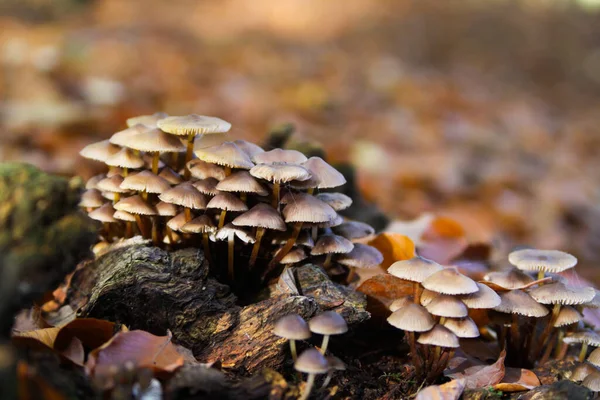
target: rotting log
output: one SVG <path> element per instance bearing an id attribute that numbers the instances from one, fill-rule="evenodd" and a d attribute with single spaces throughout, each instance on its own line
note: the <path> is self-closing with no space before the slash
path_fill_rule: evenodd
<path id="1" fill-rule="evenodd" d="M 209 276 L 209 268 L 201 250 L 188 248 L 171 253 L 161 249 L 138 244 L 117 249 L 82 265 L 73 276 L 66 302 L 82 316 L 105 319 L 124 324 L 131 329 L 142 329 L 157 334 L 163 334 L 168 330 L 172 332 L 174 341 L 192 350 L 200 362 L 220 362 L 223 369 L 241 375 L 254 374 L 266 368 L 278 368 L 288 355 L 285 340 L 272 334 L 273 324 L 283 316 L 294 312 L 308 319 L 321 310 L 332 309 L 342 314 L 350 325 L 367 320 L 365 296 L 339 284 L 332 283 L 319 267 L 311 264 L 298 268 L 297 282 L 292 283 L 298 288 L 298 293 L 272 292 L 268 298 L 243 307 L 236 304 L 236 297 L 227 286 Z"/>

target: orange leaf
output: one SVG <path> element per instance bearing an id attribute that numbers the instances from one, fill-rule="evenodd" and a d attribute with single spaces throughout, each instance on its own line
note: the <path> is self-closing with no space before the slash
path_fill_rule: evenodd
<path id="1" fill-rule="evenodd" d="M 429 240 L 442 238 L 447 239 L 452 239 L 461 238 L 465 236 L 465 231 L 463 227 L 460 223 L 453 219 L 448 217 L 438 216 L 431 223 L 428 229 L 424 233 L 422 238 L 425 240 Z"/>
<path id="2" fill-rule="evenodd" d="M 397 299 L 412 294 L 413 288 L 412 283 L 398 278 L 388 274 L 380 274 L 369 279 L 362 284 L 356 290 L 369 296 L 391 300 Z"/>
<path id="3" fill-rule="evenodd" d="M 465 386 L 465 379 L 456 379 L 441 385 L 432 385 L 425 388 L 418 392 L 415 400 L 455 400 L 459 399 L 464 390 Z"/>
<path id="4" fill-rule="evenodd" d="M 385 260 L 381 263 L 381 267 L 385 270 L 393 263 L 397 261 L 409 259 L 415 257 L 415 246 L 412 240 L 408 237 L 404 235 L 396 233 L 385 232 L 378 235 L 368 243 L 370 245 L 378 249 L 382 254 Z"/>
<path id="5" fill-rule="evenodd" d="M 12 336 L 12 341 L 17 345 L 23 347 L 43 348 L 43 346 L 47 347 L 51 349 L 54 347 L 54 343 L 57 336 L 61 328 L 55 327 L 51 328 L 40 329 L 26 332 L 18 333 Z"/>
<path id="6" fill-rule="evenodd" d="M 541 384 L 537 376 L 531 370 L 516 368 L 506 368 L 506 371 L 501 383 L 494 385 L 493 388 L 504 392 L 513 392 L 529 390 L 540 385 Z"/>
<path id="7" fill-rule="evenodd" d="M 107 342 L 112 338 L 115 332 L 115 323 L 109 321 L 92 318 L 82 318 L 80 319 L 76 319 L 61 328 L 59 333 L 56 338 L 56 346 L 66 347 L 72 338 L 77 338 L 81 341 L 82 345 L 89 349 L 95 349 Z"/>

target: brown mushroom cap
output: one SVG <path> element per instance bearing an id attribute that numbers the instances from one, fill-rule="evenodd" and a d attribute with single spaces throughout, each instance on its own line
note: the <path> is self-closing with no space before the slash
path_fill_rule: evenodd
<path id="1" fill-rule="evenodd" d="M 202 215 L 191 220 L 191 221 L 180 227 L 180 231 L 186 233 L 213 233 L 217 231 L 216 227 L 212 221 L 211 218 L 206 215 Z"/>
<path id="2" fill-rule="evenodd" d="M 145 163 L 141 156 L 135 154 L 131 149 L 124 148 L 116 153 L 108 157 L 105 162 L 106 165 L 111 166 L 124 168 L 135 169 L 142 168 L 145 164 Z"/>
<path id="3" fill-rule="evenodd" d="M 193 182 L 193 186 L 201 193 L 208 196 L 216 196 L 219 192 L 216 187 L 219 181 L 214 178 L 207 178 L 201 179 Z"/>
<path id="4" fill-rule="evenodd" d="M 234 234 L 234 235 L 245 243 L 255 243 L 255 238 L 247 231 L 241 227 L 237 227 L 230 223 L 227 224 L 217 231 L 215 238 L 217 240 L 228 240 L 230 234 Z"/>
<path id="5" fill-rule="evenodd" d="M 273 331 L 274 334 L 280 337 L 293 340 L 305 340 L 311 338 L 311 332 L 307 322 L 303 318 L 296 314 L 291 314 L 281 318 L 275 323 Z"/>
<path id="6" fill-rule="evenodd" d="M 388 307 L 391 312 L 395 312 L 401 308 L 413 303 L 413 298 L 410 296 L 406 296 L 398 299 L 395 299 Z"/>
<path id="7" fill-rule="evenodd" d="M 586 376 L 582 382 L 582 385 L 590 390 L 594 392 L 599 392 L 600 390 L 600 371 L 590 373 L 588 376 Z"/>
<path id="8" fill-rule="evenodd" d="M 336 235 L 332 234 L 325 234 L 320 236 L 315 245 L 311 251 L 311 255 L 337 254 L 349 253 L 354 248 L 354 244 L 350 241 L 341 236 Z"/>
<path id="9" fill-rule="evenodd" d="M 138 134 L 152 129 L 152 127 L 147 125 L 137 123 L 131 126 L 126 129 L 113 134 L 109 140 L 110 144 L 126 147 L 126 144 L 129 138 Z"/>
<path id="10" fill-rule="evenodd" d="M 387 272 L 396 277 L 413 282 L 421 282 L 431 275 L 443 269 L 442 266 L 434 261 L 418 256 L 416 256 L 410 259 L 395 262 L 388 268 Z"/>
<path id="11" fill-rule="evenodd" d="M 293 150 L 285 150 L 278 148 L 269 151 L 265 151 L 254 154 L 252 160 L 257 164 L 289 163 L 290 164 L 300 164 L 307 161 L 307 157 L 299 151 Z"/>
<path id="12" fill-rule="evenodd" d="M 115 193 L 126 193 L 130 191 L 126 189 L 120 187 L 124 179 L 121 175 L 114 175 L 110 177 L 105 178 L 98 182 L 97 186 L 98 190 L 106 192 Z"/>
<path id="13" fill-rule="evenodd" d="M 187 167 L 190 172 L 191 176 L 197 179 L 215 178 L 220 181 L 226 178 L 226 174 L 223 168 L 217 165 L 202 161 L 203 160 L 194 159 L 187 163 Z"/>
<path id="14" fill-rule="evenodd" d="M 570 325 L 578 322 L 583 319 L 583 315 L 574 308 L 569 306 L 564 306 L 566 307 L 562 307 L 554 323 L 554 327 L 560 327 Z"/>
<path id="15" fill-rule="evenodd" d="M 444 317 L 457 318 L 462 318 L 468 316 L 468 310 L 465 304 L 457 298 L 452 296 L 446 295 L 437 295 L 426 307 L 427 311 L 433 315 Z"/>
<path id="16" fill-rule="evenodd" d="M 355 243 L 353 249 L 348 253 L 340 255 L 336 260 L 337 263 L 350 267 L 361 268 L 377 268 L 383 261 L 383 255 L 374 247 L 359 243 Z"/>
<path id="17" fill-rule="evenodd" d="M 429 290 L 444 294 L 455 295 L 468 294 L 477 292 L 479 289 L 475 281 L 460 273 L 454 268 L 446 268 L 434 273 L 426 278 L 421 283 L 423 287 Z"/>
<path id="18" fill-rule="evenodd" d="M 112 223 L 118 221 L 113 217 L 115 210 L 111 203 L 106 203 L 100 207 L 90 212 L 88 215 L 90 218 L 104 223 Z"/>
<path id="19" fill-rule="evenodd" d="M 85 208 L 97 208 L 102 206 L 105 202 L 105 201 L 99 190 L 95 189 L 89 189 L 82 194 L 81 199 L 78 205 Z"/>
<path id="20" fill-rule="evenodd" d="M 168 167 L 164 167 L 161 171 L 158 176 L 159 176 L 167 181 L 172 185 L 177 185 L 183 182 L 183 180 L 179 174 Z"/>
<path id="21" fill-rule="evenodd" d="M 221 191 L 229 192 L 252 193 L 262 196 L 267 196 L 269 193 L 256 179 L 252 177 L 248 171 L 238 171 L 225 178 L 217 184 L 216 188 Z"/>
<path id="22" fill-rule="evenodd" d="M 405 331 L 414 332 L 423 332 L 428 331 L 433 328 L 435 322 L 432 316 L 424 307 L 417 304 L 411 303 L 393 312 L 387 319 L 388 323 L 397 328 Z"/>
<path id="23" fill-rule="evenodd" d="M 83 157 L 89 159 L 97 161 L 104 162 L 111 156 L 120 151 L 120 147 L 111 144 L 108 140 L 104 140 L 99 142 L 93 143 L 86 146 L 81 150 L 79 154 Z"/>
<path id="24" fill-rule="evenodd" d="M 510 263 L 522 270 L 533 271 L 541 271 L 558 273 L 573 267 L 577 264 L 577 259 L 572 255 L 568 253 L 556 250 L 522 249 L 510 253 L 508 257 Z"/>
<path id="25" fill-rule="evenodd" d="M 149 171 L 142 171 L 138 173 L 124 178 L 120 186 L 123 189 L 151 193 L 162 193 L 172 188 L 170 184 L 167 180 Z"/>
<path id="26" fill-rule="evenodd" d="M 254 165 L 249 156 L 232 142 L 225 142 L 221 144 L 202 149 L 196 149 L 194 152 L 199 159 L 206 162 L 232 168 L 245 169 L 251 169 Z"/>
<path id="27" fill-rule="evenodd" d="M 584 343 L 594 347 L 600 347 L 600 334 L 594 331 L 588 330 L 578 332 L 566 334 L 568 335 L 563 338 L 563 342 L 567 344 Z"/>
<path id="28" fill-rule="evenodd" d="M 239 140 L 239 139 L 234 141 L 234 145 L 235 144 L 248 155 L 251 159 L 256 155 L 263 152 L 265 151 L 259 146 L 253 143 L 243 140 Z"/>
<path id="29" fill-rule="evenodd" d="M 461 301 L 470 309 L 486 309 L 493 308 L 501 304 L 501 300 L 498 294 L 492 289 L 486 285 L 478 282 L 476 283 L 480 291 L 471 294 L 460 296 Z"/>
<path id="30" fill-rule="evenodd" d="M 114 208 L 117 210 L 125 211 L 132 214 L 145 215 L 156 215 L 157 213 L 156 209 L 152 206 L 148 204 L 138 195 L 133 195 L 135 196 L 128 197 L 121 200 L 114 205 Z"/>
<path id="31" fill-rule="evenodd" d="M 283 209 L 283 215 L 287 223 L 301 222 L 328 222 L 334 219 L 338 215 L 330 206 L 310 195 L 298 195 L 296 201 L 286 205 Z"/>
<path id="32" fill-rule="evenodd" d="M 300 247 L 295 247 L 284 256 L 279 263 L 285 265 L 290 264 L 294 264 L 306 260 L 307 256 L 304 250 Z M 274 253 L 276 257 L 280 250 L 281 252 L 281 248 Z"/>
<path id="33" fill-rule="evenodd" d="M 309 322 L 309 327 L 311 332 L 323 335 L 336 335 L 346 333 L 348 329 L 346 322 L 342 316 L 337 313 L 333 311 L 326 311 L 312 318 Z"/>
<path id="34" fill-rule="evenodd" d="M 597 368 L 592 365 L 588 363 L 580 363 L 575 369 L 572 374 L 570 378 L 573 381 L 580 382 L 584 380 L 587 376 L 594 372 L 598 372 Z"/>
<path id="35" fill-rule="evenodd" d="M 478 328 L 475 322 L 471 318 L 468 317 L 464 318 L 448 318 L 441 324 L 452 332 L 459 338 L 472 338 L 479 337 L 480 333 Z"/>
<path id="36" fill-rule="evenodd" d="M 500 294 L 501 302 L 494 310 L 504 313 L 513 314 L 517 314 L 529 317 L 534 317 L 538 318 L 546 316 L 549 312 L 547 308 L 534 300 L 533 298 L 523 291 L 519 289 L 506 292 Z"/>
<path id="37" fill-rule="evenodd" d="M 425 307 L 435 298 L 439 295 L 439 293 L 424 289 L 421 293 L 420 300 L 420 304 Z"/>
<path id="38" fill-rule="evenodd" d="M 297 371 L 309 374 L 323 374 L 328 372 L 329 368 L 327 361 L 323 355 L 319 351 L 314 348 L 309 348 L 300 354 L 298 358 L 295 362 L 294 367 Z"/>
<path id="39" fill-rule="evenodd" d="M 167 221 L 167 225 L 171 230 L 176 232 L 181 230 L 182 227 L 187 224 L 187 221 L 186 216 L 184 212 L 181 212 L 174 217 Z"/>
<path id="40" fill-rule="evenodd" d="M 294 245 L 298 246 L 302 246 L 310 248 L 314 247 L 314 242 L 310 233 L 306 230 L 302 230 L 299 234 Z M 283 232 L 275 232 L 272 237 L 271 244 L 276 245 L 282 245 L 286 243 L 289 238 L 289 233 Z"/>
<path id="41" fill-rule="evenodd" d="M 587 362 L 597 367 L 600 367 L 600 350 L 599 348 L 595 348 L 590 354 L 587 359 Z"/>
<path id="42" fill-rule="evenodd" d="M 123 146 L 137 150 L 147 152 L 157 153 L 170 152 L 182 152 L 186 150 L 186 146 L 177 138 L 162 131 L 156 128 L 153 128 L 131 136 L 124 137 L 122 141 Z"/>
<path id="43" fill-rule="evenodd" d="M 209 201 L 206 208 L 211 209 L 217 209 L 231 211 L 236 212 L 240 212 L 247 211 L 248 209 L 247 205 L 237 197 L 230 193 L 224 192 L 220 192 Z"/>
<path id="44" fill-rule="evenodd" d="M 437 324 L 430 331 L 420 334 L 417 342 L 424 345 L 429 345 L 450 348 L 455 348 L 459 347 L 459 341 L 457 336 L 451 331 L 447 328 L 441 325 Z"/>
<path id="45" fill-rule="evenodd" d="M 250 173 L 253 177 L 265 180 L 274 183 L 286 183 L 294 180 L 298 180 L 300 181 L 309 179 L 311 175 L 309 171 L 300 165 L 285 163 L 277 163 L 273 164 L 258 164 L 250 169 Z"/>
<path id="46" fill-rule="evenodd" d="M 237 226 L 258 227 L 274 230 L 282 231 L 286 231 L 287 227 L 280 215 L 274 208 L 267 204 L 259 203 L 251 209 L 235 218 L 232 222 L 232 224 Z"/>
<path id="47" fill-rule="evenodd" d="M 540 304 L 552 304 L 575 305 L 587 302 L 593 299 L 595 295 L 595 291 L 593 288 L 589 287 L 576 288 L 568 286 L 561 282 L 556 282 L 537 287 L 529 290 L 529 295 Z"/>
<path id="48" fill-rule="evenodd" d="M 106 176 L 105 174 L 98 174 L 89 179 L 86 183 L 85 188 L 88 189 L 97 189 L 97 183 L 103 179 L 107 177 Z"/>
<path id="49" fill-rule="evenodd" d="M 155 207 L 159 216 L 174 216 L 178 214 L 178 209 L 176 205 L 164 202 L 160 201 L 162 202 L 157 203 Z"/>
<path id="50" fill-rule="evenodd" d="M 292 186 L 298 188 L 312 188 L 325 189 L 337 187 L 344 185 L 346 183 L 346 179 L 342 174 L 329 164 L 319 157 L 312 157 L 302 164 L 311 174 L 311 178 L 302 182 L 294 182 Z"/>
<path id="51" fill-rule="evenodd" d="M 194 114 L 182 116 L 172 116 L 161 119 L 157 122 L 157 126 L 162 130 L 171 134 L 183 136 L 191 135 L 223 133 L 228 132 L 231 127 L 230 123 L 219 118 Z"/>
<path id="52" fill-rule="evenodd" d="M 132 127 L 138 124 L 145 125 L 149 127 L 156 127 L 157 122 L 162 119 L 168 117 L 168 114 L 161 112 L 157 112 L 150 115 L 142 115 L 134 117 L 129 118 L 126 120 L 126 124 L 128 127 Z"/>
<path id="53" fill-rule="evenodd" d="M 508 290 L 519 289 L 523 288 L 529 285 L 529 284 L 535 280 L 529 275 L 519 269 L 515 267 L 508 270 L 502 271 L 496 271 L 488 273 L 484 276 L 484 280 L 492 283 Z"/>
<path id="54" fill-rule="evenodd" d="M 207 209 L 207 202 L 206 197 L 193 186 L 191 182 L 184 182 L 160 194 L 159 199 L 164 202 L 181 206 L 192 209 Z"/>
<path id="55" fill-rule="evenodd" d="M 329 205 L 336 211 L 340 211 L 344 210 L 348 208 L 352 205 L 352 199 L 348 196 L 342 193 L 328 192 L 320 193 L 315 196 L 322 201 Z"/>
<path id="56" fill-rule="evenodd" d="M 121 210 L 117 210 L 113 215 L 114 218 L 120 220 L 130 222 L 135 222 L 136 220 L 135 216 L 132 214 Z"/>
<path id="57" fill-rule="evenodd" d="M 337 226 L 332 228 L 333 232 L 350 240 L 359 239 L 370 236 L 375 234 L 374 228 L 367 224 L 362 222 L 356 221 L 347 221 Z"/>

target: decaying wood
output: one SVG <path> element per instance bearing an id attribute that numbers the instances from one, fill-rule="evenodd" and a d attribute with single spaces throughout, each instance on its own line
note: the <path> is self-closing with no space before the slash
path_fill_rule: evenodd
<path id="1" fill-rule="evenodd" d="M 168 330 L 172 332 L 175 341 L 192 350 L 200 362 L 220 362 L 223 369 L 244 375 L 258 372 L 265 368 L 280 366 L 287 354 L 286 341 L 272 334 L 273 324 L 283 316 L 294 312 L 308 319 L 321 310 L 334 309 L 344 316 L 349 324 L 361 322 L 369 317 L 364 296 L 346 287 L 333 283 L 319 267 L 311 264 L 295 269 L 290 285 L 297 287 L 297 294 L 273 289 L 267 299 L 242 307 L 236 304 L 236 297 L 228 287 L 209 276 L 209 268 L 200 249 L 185 249 L 170 253 L 160 249 L 139 244 L 114 250 L 82 266 L 73 276 L 67 302 L 83 316 L 106 319 L 125 324 L 131 329 L 142 329 L 157 334 L 163 334 Z"/>

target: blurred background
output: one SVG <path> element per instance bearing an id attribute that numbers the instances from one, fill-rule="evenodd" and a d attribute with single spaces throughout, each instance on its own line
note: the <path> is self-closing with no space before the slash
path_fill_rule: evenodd
<path id="1" fill-rule="evenodd" d="M 472 241 L 529 245 L 572 251 L 586 268 L 582 274 L 594 279 L 600 250 L 600 1 L 534 0 L 397 0 L 217 0 L 0 0 L 0 160 L 24 160 L 51 172 L 89 177 L 101 167 L 84 161 L 77 153 L 85 144 L 102 139 L 123 128 L 126 117 L 162 111 L 172 114 L 195 113 L 218 116 L 233 123 L 232 133 L 241 138 L 261 140 L 270 127 L 283 122 L 295 123 L 299 137 L 323 143 L 332 161 L 350 161 L 359 168 L 359 184 L 366 197 L 394 218 L 408 220 L 430 211 L 455 218 L 463 224 Z"/>

